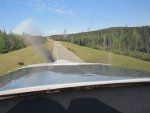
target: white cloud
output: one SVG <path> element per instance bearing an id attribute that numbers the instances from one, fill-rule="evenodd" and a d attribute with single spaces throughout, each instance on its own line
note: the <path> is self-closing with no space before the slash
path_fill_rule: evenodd
<path id="1" fill-rule="evenodd" d="M 42 12 L 47 11 L 61 14 L 71 15 L 75 15 L 75 12 L 73 11 L 69 8 L 64 5 L 63 4 L 63 0 L 27 0 L 23 1 L 18 0 L 14 1 L 18 4 L 23 5 L 27 5 L 31 7 L 37 9 L 35 10 L 44 11 Z"/>
<path id="2" fill-rule="evenodd" d="M 51 32 L 50 30 L 50 35 L 55 35 L 59 32 L 53 30 Z"/>
<path id="3" fill-rule="evenodd" d="M 57 0 L 35 0 L 34 4 L 37 9 L 42 10 L 46 10 L 52 12 L 63 14 L 74 15 L 76 14 L 71 10 L 66 7 L 61 3 L 60 4 L 60 0 L 59 1 Z"/>
<path id="4" fill-rule="evenodd" d="M 51 29 L 45 28 L 47 29 L 43 29 L 42 32 L 41 30 L 42 36 L 47 36 L 59 34 L 59 32 Z"/>
<path id="5" fill-rule="evenodd" d="M 18 24 L 14 29 L 13 32 L 18 34 L 27 33 L 35 35 L 39 32 L 38 31 L 36 25 L 35 26 L 34 22 L 32 18 L 27 18 L 25 19 Z"/>
<path id="6" fill-rule="evenodd" d="M 67 11 L 63 9 L 53 8 L 48 8 L 48 10 L 54 12 L 62 14 L 74 15 L 76 14 L 72 11 Z"/>

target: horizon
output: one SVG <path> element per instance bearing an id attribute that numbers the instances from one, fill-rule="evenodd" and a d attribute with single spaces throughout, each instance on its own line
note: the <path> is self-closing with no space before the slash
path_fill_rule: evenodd
<path id="1" fill-rule="evenodd" d="M 125 25 L 127 26 L 118 26 L 112 27 L 114 26 L 100 29 L 91 30 L 89 32 L 88 30 L 86 31 L 82 31 L 70 33 L 65 33 L 68 35 L 82 33 L 91 32 L 103 30 L 113 28 L 126 28 L 124 27 L 130 28 L 139 27 L 143 27 L 150 26 L 150 25 L 146 25 L 136 26 L 129 26 Z M 10 31 L 6 31 L 4 27 L 3 29 L 0 29 L 0 31 L 5 32 L 9 34 L 9 33 L 13 33 L 19 35 L 21 35 L 25 33 L 25 34 L 33 36 L 45 36 L 43 37 L 51 36 L 60 35 L 64 35 L 64 32 L 58 34 L 44 35 L 38 34 L 40 35 L 36 34 L 33 34 L 33 35 L 29 33 L 26 33 L 24 32 L 20 34 L 21 33 L 16 33 L 11 31 L 10 29 Z"/>
<path id="2" fill-rule="evenodd" d="M 149 11 L 150 9 L 149 4 L 150 6 L 150 1 L 148 0 L 142 1 L 144 0 L 122 0 L 124 1 L 116 0 L 108 0 L 104 1 L 100 0 L 91 0 L 93 1 L 79 0 L 75 1 L 71 0 L 70 1 L 66 0 L 10 0 L 12 1 L 6 0 L 0 0 L 0 8 L 1 6 L 0 14 L 1 12 L 0 19 L 0 28 L 1 30 L 5 29 L 7 33 L 8 32 L 12 31 L 14 33 L 20 34 L 24 32 L 25 33 L 29 33 L 33 35 L 49 36 L 52 35 L 63 34 L 65 28 L 68 34 L 84 32 L 91 31 L 99 30 L 114 27 L 122 27 L 126 26 L 131 27 L 150 25 L 150 15 Z"/>
<path id="3" fill-rule="evenodd" d="M 150 25 L 146 25 L 138 26 L 129 26 L 125 25 L 127 26 L 118 26 L 112 27 L 114 26 L 105 28 L 99 29 L 98 29 L 87 31 L 82 31 L 71 33 L 67 33 L 67 35 L 75 34 L 82 33 L 91 32 L 103 30 L 107 29 L 116 28 L 125 28 L 125 27 L 129 28 L 140 27 L 144 27 L 148 26 L 149 28 Z M 60 35 L 64 35 L 64 32 L 60 34 L 54 34 L 48 36 Z"/>

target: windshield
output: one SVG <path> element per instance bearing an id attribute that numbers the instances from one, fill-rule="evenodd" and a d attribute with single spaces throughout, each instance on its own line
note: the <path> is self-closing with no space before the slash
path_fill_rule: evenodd
<path id="1" fill-rule="evenodd" d="M 50 85 L 68 83 L 73 83 L 97 81 L 126 80 L 124 79 L 149 78 L 150 76 L 150 6 L 150 1 L 146 0 L 121 0 L 123 1 L 115 0 L 0 0 L 0 74 L 0 91 L 33 86 Z"/>

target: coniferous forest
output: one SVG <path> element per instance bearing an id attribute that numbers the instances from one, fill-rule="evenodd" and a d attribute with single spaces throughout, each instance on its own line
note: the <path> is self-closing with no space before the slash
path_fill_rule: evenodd
<path id="1" fill-rule="evenodd" d="M 87 32 L 83 32 L 74 34 L 70 34 L 64 37 L 63 35 L 55 35 L 50 37 L 56 40 L 66 41 L 72 43 L 77 44 L 81 46 L 84 46 L 92 48 L 101 50 L 110 51 L 114 53 L 121 54 L 138 58 L 144 60 L 150 61 L 150 26 L 144 26 L 140 27 L 114 27 L 100 30 Z"/>
<path id="2" fill-rule="evenodd" d="M 35 44 L 33 45 L 37 44 L 36 45 L 38 44 L 42 44 L 46 42 L 46 37 L 36 36 L 32 36 L 29 34 L 24 33 L 21 35 L 16 34 L 9 32 L 11 33 L 6 33 L 5 31 L 1 31 L 0 29 L 0 53 L 7 53 L 11 51 L 16 50 L 23 48 L 26 48 L 24 47 L 28 46 Z"/>
<path id="3" fill-rule="evenodd" d="M 20 35 L 15 34 L 10 32 L 11 33 L 6 33 L 5 31 L 1 31 L 0 29 L 0 53 L 8 53 L 8 52 L 22 48 L 23 48 L 27 45 L 25 45 L 25 41 L 23 37 Z"/>

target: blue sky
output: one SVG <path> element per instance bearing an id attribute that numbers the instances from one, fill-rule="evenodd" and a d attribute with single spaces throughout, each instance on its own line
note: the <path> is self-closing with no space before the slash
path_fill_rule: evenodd
<path id="1" fill-rule="evenodd" d="M 121 26 L 135 26 L 150 25 L 150 0 L 0 0 L 0 29 L 5 29 L 8 33 L 11 29 L 12 32 L 19 33 L 25 32 L 44 35 L 59 34 L 63 33 L 63 30 L 66 29 L 68 33 L 80 32 L 85 31 L 92 30 L 96 30 L 110 27 Z"/>

